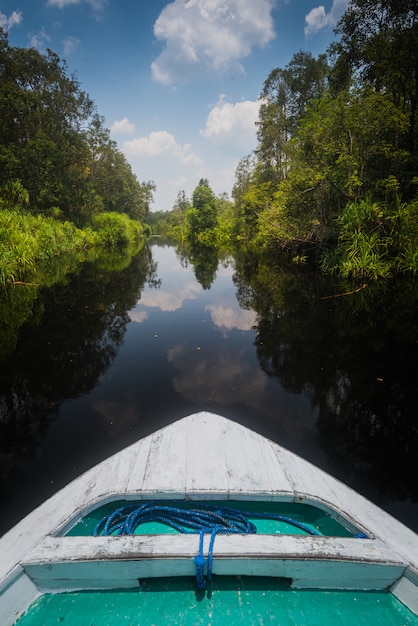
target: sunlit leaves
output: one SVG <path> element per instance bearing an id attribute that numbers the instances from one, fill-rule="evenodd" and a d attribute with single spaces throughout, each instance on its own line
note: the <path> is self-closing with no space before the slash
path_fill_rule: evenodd
<path id="1" fill-rule="evenodd" d="M 143 229 L 140 223 L 129 219 L 127 215 L 113 212 L 105 212 L 97 215 L 94 219 L 93 226 L 97 232 L 96 243 L 110 247 L 123 246 L 138 240 L 143 234 Z"/>
<path id="2" fill-rule="evenodd" d="M 368 199 L 347 205 L 339 220 L 340 232 L 338 247 L 325 253 L 322 262 L 323 269 L 345 277 L 358 278 L 365 280 L 375 280 L 379 278 L 387 278 L 397 272 L 403 272 L 413 274 L 418 273 L 418 238 L 417 219 L 418 215 L 417 206 L 402 204 L 387 205 L 383 203 L 372 202 Z"/>

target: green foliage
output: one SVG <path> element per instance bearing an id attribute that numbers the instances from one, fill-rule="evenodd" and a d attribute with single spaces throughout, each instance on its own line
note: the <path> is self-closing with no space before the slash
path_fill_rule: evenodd
<path id="1" fill-rule="evenodd" d="M 155 186 L 152 182 L 139 183 L 125 157 L 110 138 L 103 119 L 96 113 L 94 103 L 81 89 L 75 76 L 69 76 L 66 66 L 55 53 L 49 50 L 43 55 L 33 48 L 16 48 L 9 46 L 6 33 L 0 27 L 0 187 L 3 191 L 3 199 L 10 204 L 24 206 L 33 214 L 54 215 L 56 219 L 69 220 L 80 226 L 85 226 L 100 211 L 114 211 L 128 214 L 132 219 L 143 220 L 148 212 Z M 31 200 L 29 204 L 13 186 L 18 179 Z"/>
<path id="2" fill-rule="evenodd" d="M 23 214 L 15 210 L 5 209 L 0 211 L 0 284 L 21 281 L 34 281 L 37 267 L 41 263 L 48 259 L 73 251 L 80 249 L 89 244 L 89 240 L 87 234 L 80 231 L 72 224 L 68 222 L 62 223 L 57 222 L 52 218 Z"/>
<path id="3" fill-rule="evenodd" d="M 16 209 L 23 208 L 29 204 L 29 193 L 23 186 L 20 179 L 7 181 L 0 189 L 0 209 L 3 206 Z"/>
<path id="4" fill-rule="evenodd" d="M 53 217 L 35 216 L 8 209 L 0 211 L 0 285 L 19 282 L 49 284 L 59 281 L 78 263 L 86 259 L 88 254 L 92 257 L 103 257 L 103 262 L 108 266 L 117 264 L 121 266 L 126 264 L 144 240 L 143 228 L 140 223 L 129 219 L 126 215 L 115 213 L 102 213 L 95 217 L 94 229 L 79 230 L 72 222 L 57 222 Z"/>
<path id="5" fill-rule="evenodd" d="M 128 216 L 123 214 L 113 212 L 99 213 L 93 220 L 93 227 L 96 233 L 96 243 L 103 246 L 109 247 L 124 246 L 138 240 L 143 234 L 143 228 L 140 223 L 130 220 Z"/>
<path id="6" fill-rule="evenodd" d="M 277 184 L 286 178 L 288 172 L 290 155 L 290 139 L 294 134 L 298 123 L 312 105 L 314 101 L 320 97 L 325 90 L 328 67 L 325 55 L 321 55 L 316 59 L 309 53 L 300 51 L 293 56 L 291 61 L 284 69 L 278 68 L 271 71 L 264 84 L 260 97 L 261 103 L 258 127 L 258 146 L 256 152 L 259 164 L 259 177 L 263 182 L 270 181 Z"/>
<path id="7" fill-rule="evenodd" d="M 203 179 L 196 188 L 193 197 L 194 201 L 198 208 L 192 206 L 192 202 L 186 196 L 184 191 L 179 192 L 175 203 L 171 211 L 150 213 L 147 218 L 147 222 L 151 225 L 152 232 L 161 236 L 166 240 L 187 247 L 191 245 L 200 245 L 218 250 L 229 251 L 235 240 L 235 205 L 224 192 L 215 198 L 207 180 Z"/>
<path id="8" fill-rule="evenodd" d="M 344 91 L 336 97 L 329 94 L 320 101 L 316 109 L 311 109 L 301 122 L 295 139 L 296 149 L 294 155 L 296 161 L 303 163 L 316 170 L 332 193 L 331 204 L 336 200 L 341 207 L 350 199 L 367 196 L 371 193 L 380 193 L 386 189 L 383 183 L 390 175 L 396 175 L 405 163 L 406 153 L 394 144 L 394 138 L 402 135 L 407 129 L 407 117 L 393 105 L 386 95 L 377 93 L 368 89 Z"/>
<path id="9" fill-rule="evenodd" d="M 183 242 L 187 239 L 188 224 L 187 226 L 186 214 L 191 206 L 191 202 L 187 197 L 184 190 L 179 191 L 175 202 L 171 211 L 163 211 L 149 212 L 146 218 L 146 222 L 150 225 L 153 233 L 178 242 Z"/>
<path id="10" fill-rule="evenodd" d="M 416 194 L 417 148 L 418 20 L 415 1 L 395 2 L 391 0 L 352 0 L 336 28 L 341 40 L 332 46 L 327 54 L 314 59 L 309 53 L 298 52 L 285 68 L 275 68 L 266 79 L 262 90 L 255 159 L 243 158 L 237 169 L 233 195 L 235 200 L 234 231 L 239 241 L 250 247 L 272 250 L 284 249 L 300 260 L 310 251 L 318 253 L 328 247 L 321 264 L 324 270 L 364 280 L 390 276 L 398 272 L 416 273 L 418 226 L 414 201 Z"/>
<path id="11" fill-rule="evenodd" d="M 348 71 L 357 73 L 362 83 L 371 87 L 378 92 L 389 94 L 394 104 L 408 115 L 408 130 L 401 142 L 413 158 L 417 156 L 417 141 L 418 73 L 418 16 L 416 0 L 403 0 L 399 3 L 392 0 L 351 0 L 336 29 L 340 39 L 339 44 L 334 48 L 341 61 L 340 65 L 344 63 Z"/>
<path id="12" fill-rule="evenodd" d="M 130 246 L 144 235 L 144 230 L 140 222 L 148 213 L 154 187 L 152 182 L 139 184 L 125 157 L 110 138 L 103 120 L 95 111 L 94 103 L 81 89 L 75 77 L 69 76 L 66 65 L 50 49 L 43 55 L 33 48 L 16 48 L 9 46 L 6 33 L 0 28 L 0 284 L 37 280 L 53 258 L 60 257 L 64 274 L 67 266 L 64 257 L 92 246 Z"/>
<path id="13" fill-rule="evenodd" d="M 416 274 L 418 270 L 418 232 L 417 228 L 418 208 L 417 203 L 413 203 L 409 206 L 398 202 L 391 205 L 380 204 L 366 200 L 347 205 L 343 213 L 338 219 L 340 234 L 337 248 L 325 253 L 322 260 L 323 269 L 344 277 L 359 278 L 363 280 L 375 280 L 379 278 L 386 278 L 399 271 L 412 274 Z"/>
<path id="14" fill-rule="evenodd" d="M 222 194 L 217 198 L 218 212 L 217 226 L 215 230 L 216 234 L 216 247 L 221 250 L 230 251 L 235 241 L 234 225 L 235 223 L 235 207 L 233 202 L 229 200 L 227 194 Z"/>
<path id="15" fill-rule="evenodd" d="M 185 216 L 188 229 L 188 237 L 192 243 L 200 242 L 205 245 L 212 245 L 216 238 L 214 231 L 217 225 L 217 203 L 216 198 L 206 179 L 202 179 L 194 190 L 192 198 L 192 207 L 186 210 Z"/>
<path id="16" fill-rule="evenodd" d="M 139 184 L 126 158 L 117 148 L 116 142 L 110 139 L 109 131 L 104 125 L 104 119 L 96 114 L 93 117 L 86 134 L 90 154 L 87 166 L 87 183 L 91 193 L 97 193 L 101 205 L 106 211 L 124 213 L 133 219 L 143 221 L 147 216 L 152 199 L 152 194 L 155 189 L 154 183 L 150 182 Z M 94 205 L 92 213 L 94 214 Z"/>

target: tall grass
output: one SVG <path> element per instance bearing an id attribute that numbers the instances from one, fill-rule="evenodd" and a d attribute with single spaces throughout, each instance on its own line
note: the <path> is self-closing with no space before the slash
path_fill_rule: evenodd
<path id="1" fill-rule="evenodd" d="M 90 234 L 79 230 L 72 224 L 68 222 L 63 223 L 55 221 L 52 217 L 35 216 L 12 209 L 2 209 L 0 213 L 0 284 L 36 281 L 36 265 L 48 258 L 56 257 L 91 244 L 92 239 Z"/>
<path id="2" fill-rule="evenodd" d="M 338 220 L 338 225 L 340 234 L 337 247 L 324 253 L 321 264 L 324 270 L 344 277 L 365 280 L 375 280 L 399 273 L 418 275 L 418 202 L 403 204 L 397 200 L 390 205 L 380 204 L 366 200 L 348 205 Z"/>
<path id="3" fill-rule="evenodd" d="M 44 270 L 50 260 L 60 258 L 64 267 L 69 263 L 64 262 L 64 257 L 93 247 L 99 250 L 105 247 L 107 251 L 124 248 L 130 249 L 144 238 L 144 228 L 142 224 L 131 219 L 126 215 L 113 212 L 103 212 L 96 215 L 90 225 L 83 230 L 78 229 L 73 222 L 59 220 L 60 212 L 56 207 L 51 209 L 50 215 L 34 215 L 28 210 L 29 195 L 18 179 L 7 183 L 0 188 L 0 285 L 21 282 L 36 281 L 38 276 L 46 276 Z"/>

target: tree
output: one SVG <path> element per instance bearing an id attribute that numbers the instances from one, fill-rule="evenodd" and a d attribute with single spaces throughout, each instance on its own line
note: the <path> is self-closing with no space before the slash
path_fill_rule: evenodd
<path id="1" fill-rule="evenodd" d="M 117 145 L 110 137 L 109 130 L 105 127 L 104 118 L 96 114 L 93 117 L 86 134 L 90 152 L 89 171 L 89 184 L 94 193 L 99 195 L 101 204 L 106 210 L 126 214 L 133 219 L 143 221 L 147 216 L 152 199 L 152 193 L 155 189 L 155 185 L 150 181 L 146 183 L 139 183 L 124 155 L 118 150 Z"/>
<path id="2" fill-rule="evenodd" d="M 217 224 L 217 203 L 216 198 L 206 179 L 201 179 L 198 186 L 195 189 L 192 196 L 192 208 L 187 211 L 186 215 L 189 227 L 190 237 L 192 241 L 196 242 L 202 239 L 203 233 L 207 233 L 215 228 Z"/>
<path id="3" fill-rule="evenodd" d="M 235 171 L 235 181 L 232 190 L 232 196 L 235 202 L 237 213 L 239 210 L 245 195 L 248 191 L 250 187 L 255 167 L 255 158 L 251 155 L 247 155 L 240 160 Z"/>
<path id="4" fill-rule="evenodd" d="M 90 98 L 82 91 L 76 77 L 68 74 L 68 69 L 55 53 L 49 50 L 43 55 L 33 48 L 14 48 L 9 46 L 6 33 L 0 29 L 0 187 L 18 178 L 30 197 L 29 210 L 35 213 L 51 214 L 81 225 L 89 222 L 95 214 L 103 210 L 127 213 L 132 219 L 143 220 L 148 212 L 154 188 L 153 182 L 139 183 L 124 155 L 117 148 Z"/>
<path id="5" fill-rule="evenodd" d="M 346 204 L 370 196 L 384 200 L 393 200 L 399 185 L 398 177 L 406 160 L 405 151 L 396 148 L 393 138 L 405 131 L 407 119 L 386 96 L 369 89 L 344 91 L 336 97 L 332 94 L 322 98 L 315 107 L 310 108 L 300 122 L 291 144 L 293 151 L 288 176 L 272 196 L 259 216 L 259 238 L 268 248 L 278 244 L 283 247 L 322 245 L 338 236 L 339 227 L 335 221 L 344 210 Z"/>
<path id="6" fill-rule="evenodd" d="M 268 180 L 278 183 L 287 176 L 289 165 L 289 142 L 296 130 L 297 125 L 311 104 L 325 92 L 327 74 L 329 70 L 325 55 L 314 58 L 310 53 L 299 51 L 284 69 L 278 68 L 272 70 L 264 83 L 263 89 L 260 95 L 261 102 L 257 136 L 259 142 L 256 152 L 264 181 Z"/>
<path id="7" fill-rule="evenodd" d="M 407 140 L 405 145 L 412 155 L 417 155 L 418 59 L 418 7 L 417 0 L 352 0 L 335 30 L 342 37 L 336 49 L 340 59 L 339 63 L 358 73 L 363 84 L 373 87 L 376 91 L 387 94 L 391 97 L 393 103 L 409 116 L 409 127 L 406 136 Z"/>
<path id="8" fill-rule="evenodd" d="M 191 207 L 191 201 L 188 199 L 184 190 L 180 190 L 178 194 L 172 210 L 168 215 L 168 219 L 170 224 L 177 229 L 180 237 L 180 239 L 184 239 L 185 235 L 184 233 L 186 229 L 186 219 L 187 212 Z"/>
<path id="9" fill-rule="evenodd" d="M 176 201 L 175 202 L 173 206 L 173 210 L 177 212 L 177 211 L 181 213 L 185 213 L 186 210 L 190 208 L 191 204 L 189 199 L 188 199 L 184 190 L 180 190 L 177 195 Z"/>
<path id="10" fill-rule="evenodd" d="M 49 50 L 43 55 L 34 49 L 10 48 L 4 31 L 1 36 L 0 57 L 0 164 L 0 185 L 18 177 L 29 194 L 32 209 L 46 213 L 51 207 L 59 205 L 65 216 L 70 216 L 72 203 L 77 204 L 84 191 L 87 150 L 80 131 L 86 124 L 94 108 L 93 102 L 80 88 L 75 76 L 69 76 L 65 64 L 61 62 L 56 54 Z"/>

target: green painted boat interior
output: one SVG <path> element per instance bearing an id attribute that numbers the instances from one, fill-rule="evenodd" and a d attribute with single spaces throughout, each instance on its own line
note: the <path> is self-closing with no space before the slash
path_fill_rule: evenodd
<path id="1" fill-rule="evenodd" d="M 149 626 L 153 625 L 176 626 L 267 624 L 285 626 L 370 626 L 406 626 L 418 624 L 418 618 L 392 595 L 386 592 L 290 590 L 282 579 L 243 577 L 214 577 L 203 591 L 197 590 L 194 578 L 149 579 L 141 581 L 136 590 L 56 593 L 42 595 L 15 624 L 19 626 L 43 626 L 57 624 L 68 626 Z"/>
<path id="2" fill-rule="evenodd" d="M 283 516 L 302 523 L 324 536 L 351 537 L 359 531 L 352 532 L 331 515 L 314 506 L 302 503 L 282 502 L 230 501 L 210 501 L 211 505 L 237 509 L 242 512 L 248 512 L 248 519 L 255 524 L 258 534 L 280 534 L 307 535 L 306 531 L 284 521 L 261 519 L 251 517 L 251 513 L 265 513 Z M 97 524 L 106 516 L 112 513 L 121 507 L 135 505 L 140 506 L 144 501 L 133 502 L 135 501 L 118 500 L 99 507 L 80 519 L 65 535 L 72 536 L 92 536 Z M 159 534 L 178 533 L 178 531 L 160 522 L 146 522 L 135 529 L 135 534 Z M 173 501 L 159 502 L 159 503 L 188 509 L 209 503 L 201 501 Z"/>

